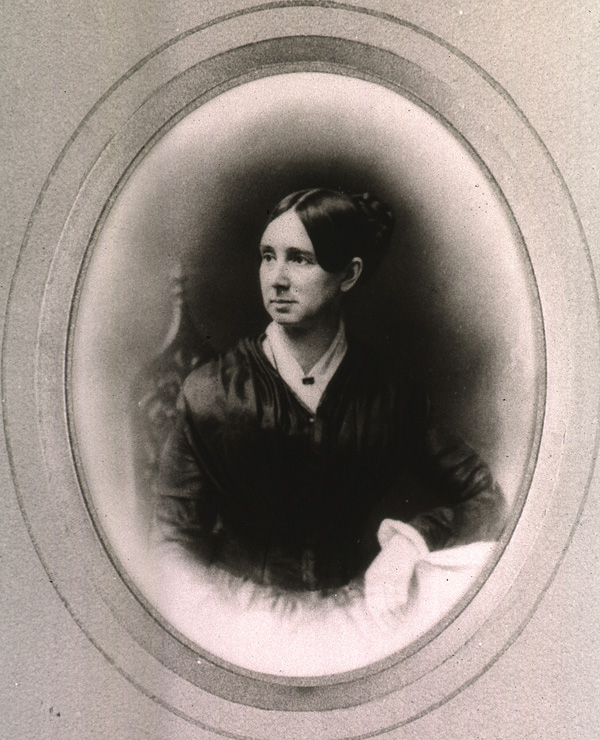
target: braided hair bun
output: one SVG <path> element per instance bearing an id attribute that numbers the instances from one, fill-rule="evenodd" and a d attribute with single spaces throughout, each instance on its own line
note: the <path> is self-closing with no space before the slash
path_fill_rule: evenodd
<path id="1" fill-rule="evenodd" d="M 334 190 L 320 188 L 295 192 L 283 199 L 270 214 L 269 223 L 288 210 L 294 210 L 300 218 L 313 245 L 316 258 L 321 267 L 327 271 L 338 272 L 346 268 L 353 258 L 358 257 L 364 262 L 361 281 L 373 274 L 379 265 L 389 246 L 394 224 L 394 214 L 387 205 L 368 193 L 350 195 Z"/>
<path id="2" fill-rule="evenodd" d="M 372 272 L 378 267 L 389 246 L 395 222 L 394 215 L 390 207 L 366 191 L 365 193 L 350 196 L 365 218 L 365 229 L 366 233 L 363 260 L 366 270 L 368 262 L 372 263 Z M 367 249 L 370 252 L 367 257 Z"/>

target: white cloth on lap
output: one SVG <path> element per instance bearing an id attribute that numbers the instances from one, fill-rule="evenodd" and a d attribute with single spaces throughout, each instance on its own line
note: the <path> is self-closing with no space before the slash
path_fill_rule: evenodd
<path id="1" fill-rule="evenodd" d="M 408 608 L 412 593 L 417 588 L 416 571 L 417 564 L 426 558 L 429 553 L 425 540 L 415 528 L 401 521 L 386 519 L 381 523 L 377 535 L 381 550 L 368 569 L 364 577 L 365 585 L 364 595 L 367 608 L 377 617 L 387 614 L 394 614 L 401 610 Z"/>

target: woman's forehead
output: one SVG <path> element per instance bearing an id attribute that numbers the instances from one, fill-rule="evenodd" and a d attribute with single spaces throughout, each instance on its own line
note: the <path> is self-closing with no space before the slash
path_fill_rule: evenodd
<path id="1" fill-rule="evenodd" d="M 293 210 L 288 210 L 269 223 L 261 239 L 261 246 L 270 246 L 274 248 L 296 248 L 306 251 L 314 252 L 313 245 L 303 224 L 297 213 Z"/>

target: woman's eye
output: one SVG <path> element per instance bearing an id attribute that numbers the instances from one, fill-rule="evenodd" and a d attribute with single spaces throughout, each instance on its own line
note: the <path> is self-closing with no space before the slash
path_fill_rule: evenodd
<path id="1" fill-rule="evenodd" d="M 301 255 L 296 255 L 293 257 L 293 261 L 297 264 L 309 264 L 309 261 L 305 256 Z"/>
<path id="2" fill-rule="evenodd" d="M 261 255 L 262 261 L 267 262 L 268 262 L 272 261 L 273 257 L 273 255 L 268 253 L 264 253 Z"/>

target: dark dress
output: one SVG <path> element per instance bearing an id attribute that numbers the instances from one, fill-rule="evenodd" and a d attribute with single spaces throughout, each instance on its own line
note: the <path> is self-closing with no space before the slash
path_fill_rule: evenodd
<path id="1" fill-rule="evenodd" d="M 408 522 L 420 532 L 431 550 L 498 536 L 504 521 L 504 500 L 487 467 L 472 449 L 433 421 L 424 394 L 374 356 L 352 343 L 313 414 L 299 401 L 265 357 L 261 338 L 241 340 L 232 350 L 193 371 L 185 381 L 178 402 L 178 420 L 162 454 L 155 524 L 161 540 L 178 542 L 205 561 L 257 582 L 296 590 L 338 588 L 363 573 L 378 552 L 377 529 L 384 517 Z"/>

